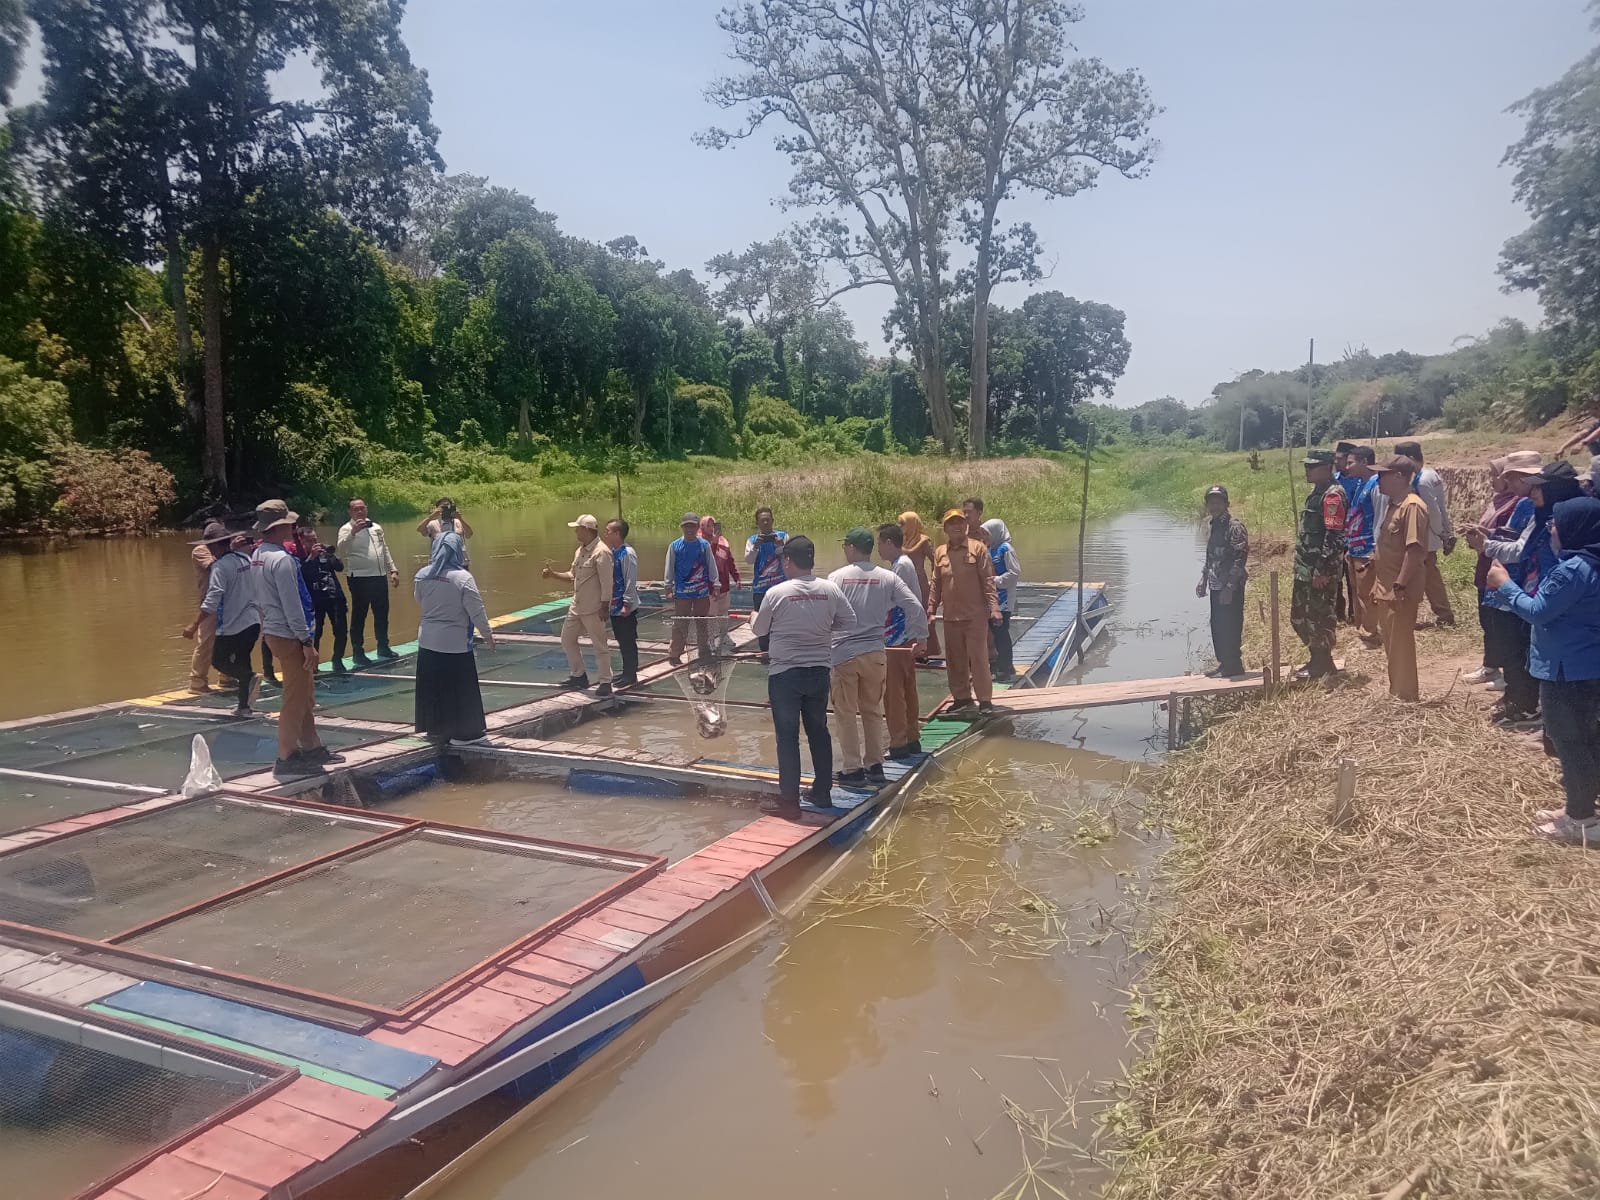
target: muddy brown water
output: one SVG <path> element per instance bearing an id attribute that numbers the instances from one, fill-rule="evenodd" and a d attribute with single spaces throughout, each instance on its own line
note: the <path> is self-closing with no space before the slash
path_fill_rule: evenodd
<path id="1" fill-rule="evenodd" d="M 1123 940 L 1155 846 L 1137 826 L 1138 795 L 1127 784 L 1136 768 L 1160 752 L 1166 719 L 1152 705 L 1023 716 L 953 759 L 896 820 L 887 845 L 855 854 L 824 897 L 749 952 L 665 1003 L 609 1046 L 532 1119 L 427 1192 L 451 1200 L 646 1193 L 669 1200 L 761 1192 L 775 1198 L 1011 1195 L 1030 1162 L 1070 1196 L 1087 1194 L 1099 1177 L 1089 1147 L 1097 1081 L 1118 1077 L 1130 1055 L 1125 991 L 1134 963 Z M 187 545 L 172 537 L 0 551 L 0 635 L 9 648 L 0 717 L 23 716 L 182 686 L 189 644 L 171 637 L 192 613 L 193 587 Z M 1093 681 L 1167 675 L 1200 665 L 1209 649 L 1205 607 L 1192 594 L 1202 548 L 1199 526 L 1149 512 L 1098 522 L 1089 529 L 1085 576 L 1107 582 L 1116 617 L 1075 677 Z M 566 562 L 571 533 L 556 515 L 474 513 L 473 563 L 491 613 L 519 608 L 557 594 L 538 574 L 545 556 Z M 1067 579 L 1076 574 L 1076 527 L 1013 528 L 1026 579 Z M 456 819 L 470 823 L 514 802 L 508 793 L 464 786 Z M 669 530 L 636 533 L 646 577 L 656 575 Z M 394 640 L 411 639 L 416 617 L 408 584 L 395 596 Z M 765 745 L 765 713 L 733 709 L 753 747 Z M 709 810 L 691 823 L 713 837 L 728 815 Z M 839 557 L 836 535 L 817 538 L 831 566 Z M 391 544 L 410 545 L 412 531 L 390 522 Z M 428 798 L 428 816 L 451 803 L 447 789 Z M 656 717 L 640 716 L 625 728 L 644 737 Z M 617 818 L 624 828 L 651 819 L 628 811 Z"/>

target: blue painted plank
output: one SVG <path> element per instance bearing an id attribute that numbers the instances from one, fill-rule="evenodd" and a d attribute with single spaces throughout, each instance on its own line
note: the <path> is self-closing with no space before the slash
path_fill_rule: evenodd
<path id="1" fill-rule="evenodd" d="M 164 1020 L 286 1055 L 397 1089 L 411 1085 L 438 1065 L 438 1059 L 241 1003 L 146 980 L 103 999 L 101 1004 L 127 1013 Z"/>

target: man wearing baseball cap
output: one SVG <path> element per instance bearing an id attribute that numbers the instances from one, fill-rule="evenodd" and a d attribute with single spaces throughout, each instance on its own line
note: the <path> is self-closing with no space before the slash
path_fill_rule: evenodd
<path id="1" fill-rule="evenodd" d="M 1303 460 L 1306 480 L 1313 486 L 1301 514 L 1294 561 L 1290 625 L 1309 649 L 1309 661 L 1295 673 L 1298 678 L 1313 680 L 1335 673 L 1333 654 L 1336 638 L 1336 592 L 1344 567 L 1346 512 L 1346 497 L 1342 488 L 1334 486 L 1332 451 L 1309 448 Z"/>
<path id="2" fill-rule="evenodd" d="M 1001 621 L 993 564 L 985 546 L 969 536 L 969 517 L 958 507 L 945 512 L 942 522 L 947 542 L 934 550 L 928 609 L 929 620 L 943 611 L 947 675 L 954 704 L 950 716 L 969 720 L 995 711 L 988 653 L 988 627 Z"/>
<path id="3" fill-rule="evenodd" d="M 318 655 L 313 634 L 314 609 L 297 557 L 290 551 L 297 515 L 279 498 L 257 505 L 254 531 L 262 538 L 251 559 L 252 590 L 264 640 L 279 665 L 283 694 L 277 725 L 278 753 L 272 774 L 281 779 L 323 774 L 325 764 L 344 761 L 322 744 L 314 723 L 314 684 Z"/>
<path id="4" fill-rule="evenodd" d="M 877 540 L 871 530 L 857 526 L 844 535 L 843 544 L 846 565 L 828 576 L 844 595 L 855 615 L 851 626 L 833 635 L 830 691 L 841 748 L 841 768 L 837 781 L 846 786 L 881 786 L 887 782 L 883 767 L 887 737 L 884 702 L 887 663 L 885 633 L 891 610 L 903 612 L 913 648 L 927 635 L 927 620 L 918 595 L 894 572 L 874 565 L 870 559 Z"/>
<path id="5" fill-rule="evenodd" d="M 1202 578 L 1196 588 L 1196 597 L 1210 597 L 1211 630 L 1218 666 L 1206 675 L 1218 678 L 1244 675 L 1241 646 L 1249 543 L 1246 525 L 1230 513 L 1227 488 L 1215 484 L 1205 492 L 1205 510 L 1210 520 Z"/>
<path id="6" fill-rule="evenodd" d="M 680 522 L 681 536 L 668 547 L 663 578 L 663 597 L 673 603 L 673 614 L 669 644 L 669 660 L 673 666 L 681 665 L 689 627 L 693 626 L 699 660 L 705 662 L 711 659 L 709 636 L 711 597 L 719 582 L 712 545 L 699 534 L 700 515 L 688 511 Z"/>
<path id="7" fill-rule="evenodd" d="M 1415 617 L 1423 594 L 1428 518 L 1427 504 L 1412 490 L 1418 463 L 1399 454 L 1376 466 L 1379 489 L 1388 502 L 1378 536 L 1372 602 L 1376 609 L 1386 655 L 1389 693 L 1401 699 L 1415 701 L 1420 698 L 1415 639 Z"/>
<path id="8" fill-rule="evenodd" d="M 613 584 L 613 561 L 609 550 L 600 539 L 598 520 L 593 514 L 584 514 L 568 524 L 575 534 L 577 546 L 570 571 L 556 571 L 546 564 L 543 570 L 544 577 L 561 579 L 573 583 L 573 597 L 562 626 L 561 641 L 567 656 L 570 675 L 561 685 L 566 690 L 582 690 L 590 686 L 580 648 L 580 636 L 587 632 L 595 655 L 597 674 L 596 695 L 607 696 L 612 693 L 612 672 L 607 637 L 606 618 L 611 603 Z"/>

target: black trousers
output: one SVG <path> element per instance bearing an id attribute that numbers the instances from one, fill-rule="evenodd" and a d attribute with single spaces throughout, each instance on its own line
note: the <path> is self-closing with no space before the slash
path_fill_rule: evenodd
<path id="1" fill-rule="evenodd" d="M 765 591 L 753 592 L 752 615 L 760 610 L 766 593 Z M 760 652 L 765 653 L 769 650 L 770 636 L 761 636 L 758 640 Z"/>
<path id="2" fill-rule="evenodd" d="M 1013 652 L 1013 645 L 1010 633 L 1011 612 L 1003 612 L 1000 624 L 990 626 L 993 651 L 991 666 L 991 675 L 996 678 L 1014 675 Z"/>
<path id="3" fill-rule="evenodd" d="M 639 666 L 639 657 L 637 643 L 637 610 L 626 615 L 611 614 L 610 621 L 612 630 L 622 661 L 622 675 L 629 680 L 636 679 Z"/>
<path id="4" fill-rule="evenodd" d="M 253 672 L 251 657 L 252 651 L 260 632 L 259 625 L 253 625 L 240 632 L 226 635 L 218 634 L 214 643 L 212 664 L 223 676 L 237 680 L 239 693 L 238 708 L 247 708 L 250 683 Z"/>
<path id="5" fill-rule="evenodd" d="M 1241 645 L 1244 616 L 1244 603 L 1242 589 L 1230 603 L 1222 603 L 1220 592 L 1210 591 L 1210 617 L 1214 651 L 1219 662 L 1219 668 L 1226 674 L 1244 674 Z"/>
<path id="6" fill-rule="evenodd" d="M 803 724 L 813 764 L 813 782 L 808 795 L 820 807 L 830 807 L 833 766 L 833 746 L 827 723 L 827 712 L 830 690 L 830 669 L 826 667 L 799 667 L 768 675 L 769 698 L 777 745 L 781 800 L 787 804 L 798 804 L 800 799 L 801 765 L 799 735 Z"/>
<path id="7" fill-rule="evenodd" d="M 336 603 L 328 603 L 313 595 L 313 605 L 315 613 L 315 624 L 314 637 L 320 651 L 320 646 L 325 624 L 331 625 L 333 638 L 333 661 L 340 662 L 346 655 L 348 630 L 347 621 L 347 607 L 342 598 Z"/>
<path id="8" fill-rule="evenodd" d="M 364 654 L 366 621 L 370 609 L 373 620 L 376 647 L 380 651 L 389 650 L 389 620 L 390 590 L 387 578 L 383 576 L 361 576 L 348 578 L 352 608 L 350 629 L 353 653 L 358 656 Z"/>

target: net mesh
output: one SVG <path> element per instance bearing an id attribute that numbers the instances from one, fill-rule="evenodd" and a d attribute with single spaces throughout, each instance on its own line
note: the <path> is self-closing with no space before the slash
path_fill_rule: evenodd
<path id="1" fill-rule="evenodd" d="M 534 849 L 425 832 L 382 844 L 192 915 L 131 940 L 130 944 L 148 951 L 278 982 L 289 986 L 396 1009 L 518 940 L 618 880 L 614 869 L 542 855 Z"/>
<path id="2" fill-rule="evenodd" d="M 137 802 L 141 796 L 36 780 L 0 776 L 0 835 L 14 831 Z"/>
<path id="3" fill-rule="evenodd" d="M 15 1026 L 0 1016 L 0 1160 L 19 1191 L 10 1194 L 51 1200 L 75 1196 L 263 1085 L 267 1079 L 234 1072 L 229 1079 L 201 1077 Z"/>
<path id="4" fill-rule="evenodd" d="M 287 810 L 219 799 L 199 801 L 136 817 L 0 856 L 0 919 L 100 940 L 383 832 L 381 828 L 310 810 Z"/>

